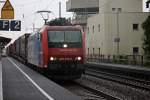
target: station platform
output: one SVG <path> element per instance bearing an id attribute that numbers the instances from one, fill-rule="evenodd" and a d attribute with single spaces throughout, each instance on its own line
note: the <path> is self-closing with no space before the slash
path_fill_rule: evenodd
<path id="1" fill-rule="evenodd" d="M 0 68 L 2 68 L 2 89 L 0 93 L 1 93 L 3 98 L 1 99 L 0 97 L 0 100 L 77 100 L 81 100 L 81 98 L 72 93 L 60 86 L 53 82 L 49 79 L 45 77 L 37 72 L 29 68 L 17 61 L 12 58 L 6 57 L 2 59 L 2 67 L 0 64 Z M 1 61 L 0 63 L 1 65 Z"/>
<path id="2" fill-rule="evenodd" d="M 3 100 L 3 96 L 2 83 L 2 68 L 1 57 L 0 58 L 0 100 Z"/>

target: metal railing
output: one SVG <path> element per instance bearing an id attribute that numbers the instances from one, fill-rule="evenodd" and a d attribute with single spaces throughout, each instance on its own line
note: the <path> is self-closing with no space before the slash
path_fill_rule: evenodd
<path id="1" fill-rule="evenodd" d="M 98 55 L 94 54 L 96 55 L 90 54 L 92 55 L 87 55 L 86 57 L 86 61 L 89 62 L 95 62 L 100 63 L 100 62 L 104 63 L 108 63 L 121 64 L 134 65 L 145 66 L 149 66 L 150 64 L 150 60 L 146 59 L 146 57 L 142 55 L 102 55 L 96 54 Z"/>

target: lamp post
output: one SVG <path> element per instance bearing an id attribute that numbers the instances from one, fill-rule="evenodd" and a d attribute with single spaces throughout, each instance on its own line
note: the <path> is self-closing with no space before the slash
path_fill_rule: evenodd
<path id="1" fill-rule="evenodd" d="M 35 13 L 39 13 L 43 19 L 45 23 L 46 24 L 49 18 L 49 14 L 53 12 L 46 10 L 40 10 L 42 11 L 38 11 Z"/>

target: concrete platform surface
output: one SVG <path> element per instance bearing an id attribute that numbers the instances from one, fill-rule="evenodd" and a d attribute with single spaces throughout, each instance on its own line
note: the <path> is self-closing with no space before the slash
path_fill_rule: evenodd
<path id="1" fill-rule="evenodd" d="M 81 98 L 73 94 L 67 90 L 53 82 L 49 79 L 31 69 L 17 61 L 11 58 L 7 58 L 9 57 L 2 59 L 3 67 L 3 96 L 4 100 L 81 100 Z"/>
<path id="2" fill-rule="evenodd" d="M 3 100 L 3 94 L 2 81 L 2 64 L 0 59 L 0 100 Z"/>

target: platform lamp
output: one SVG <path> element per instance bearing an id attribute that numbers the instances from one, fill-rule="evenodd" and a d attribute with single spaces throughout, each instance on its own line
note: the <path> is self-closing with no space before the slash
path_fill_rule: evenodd
<path id="1" fill-rule="evenodd" d="M 49 18 L 49 14 L 53 12 L 46 10 L 40 10 L 42 11 L 38 11 L 35 13 L 39 13 L 44 21 L 45 23 L 46 24 Z"/>

